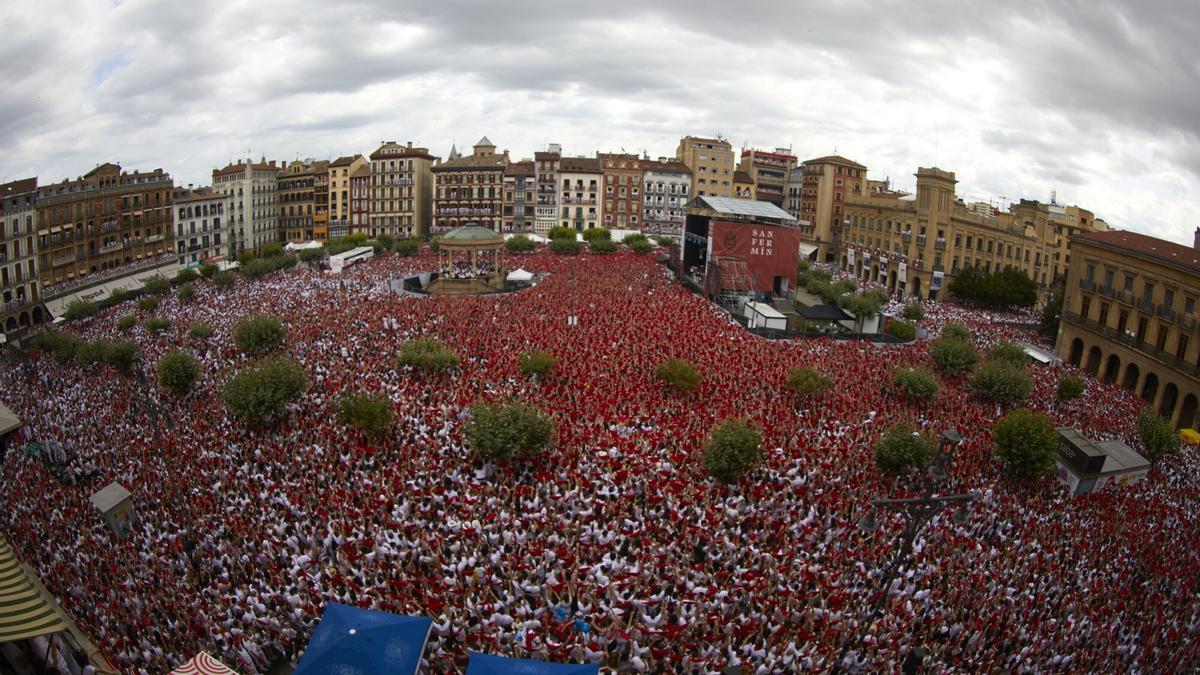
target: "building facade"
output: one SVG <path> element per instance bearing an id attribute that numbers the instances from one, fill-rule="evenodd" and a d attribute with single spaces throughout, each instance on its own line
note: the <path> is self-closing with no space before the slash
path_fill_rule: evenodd
<path id="1" fill-rule="evenodd" d="M 370 155 L 371 177 L 371 200 L 369 206 L 369 236 L 388 234 L 398 238 L 425 236 L 430 232 L 433 205 L 434 177 L 432 171 L 438 160 L 426 148 L 413 146 L 412 142 L 401 145 L 393 141 L 384 141 L 379 148 Z"/>
<path id="2" fill-rule="evenodd" d="M 245 250 L 257 251 L 267 243 L 279 243 L 283 239 L 279 224 L 278 177 L 280 168 L 273 159 L 269 163 L 264 158 L 258 163 L 239 160 L 221 169 L 214 169 L 212 175 L 213 189 L 229 196 L 232 201 L 228 217 L 231 236 L 237 249 L 235 255 Z"/>
<path id="3" fill-rule="evenodd" d="M 1127 231 L 1086 232 L 1073 236 L 1070 242 L 1073 263 L 1067 269 L 1063 309 L 1055 350 L 1064 360 L 1100 378 L 1133 390 L 1151 405 L 1152 410 L 1169 419 L 1178 428 L 1195 428 L 1200 392 L 1200 337 L 1197 333 L 1200 295 L 1200 228 L 1193 248 Z"/>
<path id="4" fill-rule="evenodd" d="M 36 217 L 37 177 L 15 181 L 0 185 L 0 292 L 4 301 L 0 312 L 0 325 L 5 336 L 45 321 L 42 309 L 38 306 L 40 285 L 37 263 L 37 234 Z"/>
<path id="5" fill-rule="evenodd" d="M 676 158 L 687 166 L 692 173 L 692 194 L 700 196 L 717 196 L 730 197 L 734 196 L 733 174 L 735 169 L 734 154 L 731 144 L 724 139 L 687 136 L 681 139 L 676 151 Z"/>
<path id="6" fill-rule="evenodd" d="M 801 221 L 802 239 L 807 245 L 816 247 L 815 260 L 825 262 L 833 262 L 835 254 L 841 244 L 841 237 L 846 217 L 846 204 L 849 197 L 863 197 L 867 171 L 865 166 L 840 156 L 833 155 L 808 160 L 802 163 L 798 169 L 792 171 L 789 192 L 789 211 Z"/>
<path id="7" fill-rule="evenodd" d="M 733 176 L 734 177 L 733 184 L 733 197 L 741 199 L 754 200 L 755 198 L 753 179 L 749 173 L 741 170 L 735 170 Z"/>
<path id="8" fill-rule="evenodd" d="M 38 263 L 43 299 L 69 287 L 85 283 L 89 278 L 123 268 L 167 261 L 174 255 L 172 236 L 172 203 L 174 188 L 170 175 L 159 169 L 150 172 L 124 171 L 117 164 L 105 163 L 79 178 L 39 187 L 36 198 Z"/>
<path id="9" fill-rule="evenodd" d="M 339 238 L 350 234 L 350 211 L 351 177 L 357 169 L 369 166 L 367 159 L 360 154 L 340 157 L 330 162 L 328 170 L 328 238 Z"/>
<path id="10" fill-rule="evenodd" d="M 283 167 L 278 176 L 278 192 L 280 220 L 286 242 L 301 243 L 315 240 L 316 185 L 318 176 L 323 176 L 322 182 L 327 186 L 328 161 L 295 160 Z"/>
<path id="11" fill-rule="evenodd" d="M 433 234 L 443 234 L 468 224 L 476 224 L 500 233 L 502 227 L 504 171 L 509 162 L 507 152 L 497 154 L 495 145 L 485 136 L 473 148 L 473 153 L 450 160 L 433 167 L 436 193 L 435 197 Z"/>
<path id="12" fill-rule="evenodd" d="M 1024 270 L 1044 292 L 1052 280 L 1053 254 L 1056 248 L 1055 234 L 1046 205 L 1024 200 L 1002 218 L 982 216 L 972 212 L 955 195 L 955 173 L 935 168 L 918 168 L 916 195 L 899 196 L 895 193 L 848 195 L 846 204 L 847 226 L 839 263 L 865 279 L 883 284 L 891 292 L 925 298 L 944 298 L 948 284 L 959 271 L 968 266 L 987 272 L 1013 267 Z"/>
<path id="13" fill-rule="evenodd" d="M 525 160 L 509 164 L 504 170 L 503 225 L 503 232 L 532 232 L 535 228 L 535 184 L 536 170 L 534 160 Z"/>
<path id="14" fill-rule="evenodd" d="M 778 148 L 773 152 L 743 148 L 737 169 L 748 174 L 754 186 L 754 199 L 769 202 L 781 207 L 784 205 L 789 172 L 797 167 L 797 158 L 787 148 Z"/>
<path id="15" fill-rule="evenodd" d="M 232 199 L 225 194 L 207 187 L 195 188 L 176 188 L 173 199 L 174 227 L 174 241 L 179 264 L 188 267 L 197 267 L 204 263 L 214 263 L 236 257 L 235 248 L 230 232 L 228 215 L 231 211 Z"/>
<path id="16" fill-rule="evenodd" d="M 561 160 L 561 146 L 557 144 L 549 144 L 547 151 L 535 153 L 534 160 L 536 179 L 535 231 L 544 234 L 557 225 L 559 218 L 558 183 Z"/>
<path id="17" fill-rule="evenodd" d="M 680 161 L 661 158 L 657 161 L 644 160 L 643 164 L 644 174 L 642 224 L 642 230 L 648 233 L 682 235 L 684 222 L 686 217 L 686 205 L 691 193 L 691 173 L 687 166 Z"/>
<path id="18" fill-rule="evenodd" d="M 561 159 L 559 179 L 561 183 L 561 211 L 558 225 L 573 228 L 579 231 L 600 226 L 603 207 L 602 191 L 603 173 L 599 160 L 585 157 L 569 157 Z"/>
<path id="19" fill-rule="evenodd" d="M 598 157 L 603 173 L 604 188 L 602 217 L 605 227 L 623 230 L 630 229 L 641 230 L 642 198 L 641 192 L 644 179 L 643 160 L 635 155 L 623 153 L 599 153 Z"/>
<path id="20" fill-rule="evenodd" d="M 353 170 L 350 175 L 349 212 L 349 227 L 348 234 L 363 234 L 369 236 L 370 226 L 369 218 L 371 199 L 371 185 L 372 175 L 370 165 L 365 164 Z"/>

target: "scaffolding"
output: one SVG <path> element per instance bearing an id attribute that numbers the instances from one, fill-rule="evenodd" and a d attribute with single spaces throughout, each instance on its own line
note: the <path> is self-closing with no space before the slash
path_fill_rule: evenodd
<path id="1" fill-rule="evenodd" d="M 728 257 L 719 257 L 714 260 L 717 271 L 718 302 L 729 311 L 736 314 L 741 312 L 743 306 L 748 302 L 754 299 L 757 287 L 756 277 L 744 260 Z"/>

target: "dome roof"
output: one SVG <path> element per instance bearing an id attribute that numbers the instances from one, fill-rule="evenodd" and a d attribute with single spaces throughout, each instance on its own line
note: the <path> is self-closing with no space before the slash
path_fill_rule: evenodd
<path id="1" fill-rule="evenodd" d="M 468 225 L 451 231 L 439 238 L 439 241 L 451 241 L 489 243 L 503 243 L 503 237 L 490 229 L 475 225 Z"/>

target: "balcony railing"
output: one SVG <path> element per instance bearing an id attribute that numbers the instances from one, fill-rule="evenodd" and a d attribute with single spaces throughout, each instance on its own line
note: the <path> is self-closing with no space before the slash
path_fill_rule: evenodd
<path id="1" fill-rule="evenodd" d="M 1124 345 L 1134 350 L 1142 353 L 1179 372 L 1195 377 L 1200 376 L 1200 365 L 1191 363 L 1165 350 L 1139 339 L 1138 336 L 1116 330 L 1097 321 L 1081 317 L 1075 311 L 1063 310 L 1063 319 L 1102 335 L 1113 341 Z"/>
<path id="2" fill-rule="evenodd" d="M 1122 290 L 1114 291 L 1114 295 L 1118 302 L 1131 306 L 1135 305 L 1135 300 L 1133 294 L 1130 292 Z"/>
<path id="3" fill-rule="evenodd" d="M 923 234 L 919 234 L 917 237 L 917 241 L 918 245 L 923 247 L 926 243 L 927 239 L 927 236 Z"/>
<path id="4" fill-rule="evenodd" d="M 1112 286 L 1104 285 L 1097 288 L 1097 293 L 1102 296 L 1110 298 L 1114 298 L 1114 290 Z"/>
<path id="5" fill-rule="evenodd" d="M 1085 278 L 1080 280 L 1080 289 L 1087 291 L 1095 291 L 1095 281 L 1091 280 Z"/>
<path id="6" fill-rule="evenodd" d="M 911 242 L 912 236 L 911 231 L 906 231 L 901 234 L 902 241 L 906 243 Z"/>
<path id="7" fill-rule="evenodd" d="M 1181 328 L 1190 331 L 1195 329 L 1197 325 L 1197 320 L 1196 316 L 1180 312 L 1176 316 L 1176 321 Z"/>
<path id="8" fill-rule="evenodd" d="M 1155 309 L 1155 305 L 1149 298 L 1144 298 L 1138 303 L 1138 307 L 1143 313 L 1150 314 L 1154 313 Z"/>
<path id="9" fill-rule="evenodd" d="M 943 238 L 936 238 L 935 241 L 935 250 L 945 250 L 946 246 L 946 240 Z"/>
<path id="10" fill-rule="evenodd" d="M 1159 316 L 1167 321 L 1172 321 L 1175 317 L 1175 311 L 1171 308 L 1161 303 L 1158 307 L 1157 312 Z"/>
<path id="11" fill-rule="evenodd" d="M 67 255 L 52 257 L 52 266 L 56 267 L 70 263 L 75 261 L 76 257 L 73 252 Z"/>
<path id="12" fill-rule="evenodd" d="M 119 241 L 118 242 L 114 242 L 101 246 L 99 250 L 100 253 L 107 253 L 119 250 L 124 247 L 124 243 Z"/>

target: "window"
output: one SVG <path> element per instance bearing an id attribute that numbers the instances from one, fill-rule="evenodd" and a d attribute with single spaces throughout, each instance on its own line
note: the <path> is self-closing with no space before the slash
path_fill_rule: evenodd
<path id="1" fill-rule="evenodd" d="M 1128 311 L 1122 308 L 1119 312 L 1117 330 L 1123 333 L 1127 330 L 1127 327 L 1129 315 Z"/>
<path id="2" fill-rule="evenodd" d="M 1182 360 L 1186 358 L 1187 351 L 1189 342 L 1189 338 L 1187 334 L 1181 332 L 1179 336 L 1176 352 L 1177 357 Z"/>
<path id="3" fill-rule="evenodd" d="M 1132 293 L 1133 291 L 1134 279 L 1132 275 L 1126 275 L 1124 278 L 1124 291 L 1128 293 Z"/>
<path id="4" fill-rule="evenodd" d="M 1139 342 L 1144 342 L 1147 336 L 1148 328 L 1148 318 L 1143 317 L 1139 318 L 1136 337 Z"/>
<path id="5" fill-rule="evenodd" d="M 1169 310 L 1173 310 L 1174 299 L 1174 295 L 1175 291 L 1169 288 L 1164 290 L 1164 295 L 1162 305 L 1164 309 Z"/>
<path id="6" fill-rule="evenodd" d="M 1081 296 L 1080 309 L 1079 313 L 1082 318 L 1088 318 L 1090 310 L 1091 297 L 1086 295 Z"/>
<path id="7" fill-rule="evenodd" d="M 1104 288 L 1111 289 L 1113 286 L 1115 274 L 1115 271 L 1111 270 L 1105 270 L 1104 284 Z"/>
<path id="8" fill-rule="evenodd" d="M 1189 315 L 1194 313 L 1196 300 L 1192 297 L 1189 296 L 1185 298 L 1184 313 Z"/>
<path id="9" fill-rule="evenodd" d="M 1101 325 L 1106 326 L 1108 322 L 1109 306 L 1107 303 L 1101 303 L 1100 307 L 1100 311 L 1099 315 L 1098 320 Z"/>
<path id="10" fill-rule="evenodd" d="M 1164 350 L 1168 339 L 1170 329 L 1168 325 L 1162 324 L 1164 325 L 1160 325 L 1156 343 L 1156 348 L 1160 351 Z"/>
<path id="11" fill-rule="evenodd" d="M 1147 305 L 1151 304 L 1153 295 L 1154 287 L 1154 283 L 1150 281 L 1146 281 L 1144 286 L 1143 297 L 1143 303 Z"/>

